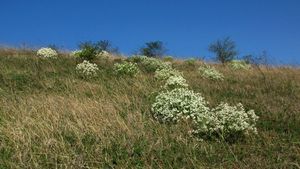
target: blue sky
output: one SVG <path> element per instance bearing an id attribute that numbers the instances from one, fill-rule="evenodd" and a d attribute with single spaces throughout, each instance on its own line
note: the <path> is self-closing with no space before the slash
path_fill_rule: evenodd
<path id="1" fill-rule="evenodd" d="M 148 41 L 157 40 L 163 41 L 169 50 L 168 54 L 179 57 L 204 56 L 208 58 L 214 55 L 207 50 L 209 44 L 217 39 L 229 36 L 236 41 L 240 56 L 248 54 L 258 54 L 266 50 L 274 63 L 295 64 L 300 64 L 300 0 L 295 0 L 71 0 L 0 0 L 0 45 L 19 46 L 24 43 L 36 48 L 50 44 L 61 46 L 67 49 L 75 49 L 79 42 L 90 40 L 94 41 L 106 39 L 111 41 L 125 54 L 131 54 Z"/>

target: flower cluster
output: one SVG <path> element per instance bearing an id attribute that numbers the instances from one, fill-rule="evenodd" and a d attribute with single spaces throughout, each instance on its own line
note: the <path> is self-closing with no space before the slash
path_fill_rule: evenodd
<path id="1" fill-rule="evenodd" d="M 188 83 L 187 85 L 186 78 L 185 80 L 182 76 L 178 75 L 175 75 L 177 76 L 170 76 L 167 80 L 164 87 L 166 89 L 184 88 L 188 87 Z"/>
<path id="2" fill-rule="evenodd" d="M 97 57 L 101 57 L 108 58 L 110 55 L 110 53 L 104 50 L 103 50 L 97 54 Z"/>
<path id="3" fill-rule="evenodd" d="M 247 64 L 245 61 L 241 60 L 232 60 L 229 64 L 230 68 L 234 69 L 235 70 L 249 70 L 251 67 L 251 65 Z"/>
<path id="4" fill-rule="evenodd" d="M 190 58 L 186 60 L 185 61 L 186 64 L 191 66 L 195 65 L 195 64 L 197 60 L 194 58 Z"/>
<path id="5" fill-rule="evenodd" d="M 97 71 L 99 70 L 97 65 L 93 63 L 91 63 L 88 61 L 84 60 L 84 61 L 76 66 L 76 70 L 79 74 L 85 78 L 95 77 L 97 75 Z"/>
<path id="6" fill-rule="evenodd" d="M 126 62 L 122 62 L 124 63 L 116 63 L 114 66 L 114 70 L 116 74 L 120 75 L 124 75 L 135 76 L 139 71 L 138 67 L 136 63 Z"/>
<path id="7" fill-rule="evenodd" d="M 198 70 L 199 70 L 199 71 L 202 75 L 203 77 L 214 80 L 223 80 L 224 78 L 224 76 L 213 67 L 212 67 L 208 65 L 203 65 L 205 66 L 200 66 Z"/>
<path id="8" fill-rule="evenodd" d="M 163 69 L 157 69 L 155 72 L 155 78 L 159 80 L 167 80 L 169 77 L 174 76 L 181 76 L 182 73 L 176 70 L 177 69 L 169 68 L 165 68 Z"/>
<path id="9" fill-rule="evenodd" d="M 203 97 L 199 94 L 187 89 L 183 88 L 176 88 L 173 90 L 169 91 L 165 91 L 161 93 L 157 96 L 156 97 L 155 101 L 152 106 L 152 110 L 154 118 L 162 122 L 177 122 L 182 119 L 193 119 L 200 118 L 199 114 L 204 116 L 209 113 L 209 109 L 206 104 L 206 102 Z"/>
<path id="10" fill-rule="evenodd" d="M 211 138 L 215 137 L 219 138 L 221 137 L 226 140 L 231 139 L 252 133 L 256 134 L 257 130 L 255 126 L 258 119 L 258 117 L 253 110 L 245 111 L 243 105 L 240 103 L 235 106 L 231 106 L 226 103 L 222 103 L 208 113 L 210 118 L 207 118 L 206 125 L 203 125 L 203 121 L 196 121 L 196 125 L 197 124 L 193 133 L 199 136 L 205 137 L 209 136 Z"/>
<path id="11" fill-rule="evenodd" d="M 258 117 L 253 110 L 245 111 L 241 103 L 235 106 L 231 106 L 225 103 L 221 103 L 217 108 L 209 109 L 208 104 L 205 100 L 199 93 L 195 93 L 191 90 L 184 88 L 176 88 L 170 91 L 167 90 L 159 94 L 155 99 L 155 101 L 152 105 L 152 111 L 154 118 L 162 122 L 178 122 L 181 120 L 190 120 L 193 128 L 192 133 L 196 136 L 201 139 L 223 139 L 227 140 L 230 139 L 233 141 L 245 135 L 252 133 L 256 134 L 257 130 L 255 126 L 258 119 Z"/>
<path id="12" fill-rule="evenodd" d="M 144 56 L 142 56 L 141 59 L 142 59 L 141 62 L 144 67 L 146 71 L 151 72 L 155 72 L 157 70 L 161 69 L 170 68 L 172 67 L 170 63 L 168 62 L 164 62 L 158 59 Z"/>
<path id="13" fill-rule="evenodd" d="M 56 55 L 58 55 L 56 51 L 50 48 L 42 48 L 38 50 L 37 53 L 38 56 L 46 58 L 54 58 L 58 56 Z"/>

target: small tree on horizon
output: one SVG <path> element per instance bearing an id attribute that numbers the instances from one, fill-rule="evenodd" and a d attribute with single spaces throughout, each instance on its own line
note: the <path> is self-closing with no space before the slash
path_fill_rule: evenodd
<path id="1" fill-rule="evenodd" d="M 117 53 L 119 52 L 118 48 L 113 46 L 111 41 L 107 40 L 101 40 L 97 42 L 96 45 L 98 49 L 102 51 L 106 51 L 110 53 Z"/>
<path id="2" fill-rule="evenodd" d="M 209 47 L 209 51 L 212 52 L 216 54 L 216 59 L 222 63 L 225 63 L 230 61 L 234 59 L 237 54 L 236 46 L 234 41 L 229 38 L 231 37 L 225 37 L 227 38 L 217 40 L 217 41 L 212 43 Z"/>
<path id="3" fill-rule="evenodd" d="M 156 57 L 161 57 L 165 54 L 166 50 L 166 48 L 164 46 L 163 42 L 159 41 L 150 41 L 152 42 L 147 42 L 144 47 L 140 48 L 140 54 L 144 55 L 148 57 L 153 57 L 158 58 Z"/>

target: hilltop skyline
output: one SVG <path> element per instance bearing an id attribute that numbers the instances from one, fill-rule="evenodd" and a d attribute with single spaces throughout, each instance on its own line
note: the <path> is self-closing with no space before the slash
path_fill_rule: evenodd
<path id="1" fill-rule="evenodd" d="M 168 55 L 180 57 L 189 57 L 198 56 L 210 58 L 214 55 L 207 50 L 209 44 L 220 38 L 229 36 L 236 42 L 240 57 L 249 54 L 257 55 L 266 50 L 271 58 L 271 62 L 277 64 L 300 64 L 300 10 L 299 12 L 300 2 L 295 0 L 285 1 L 278 0 L 274 1 L 269 0 L 262 2 L 257 0 L 241 2 L 234 0 L 224 2 L 212 1 L 198 1 L 194 0 L 187 2 L 177 0 L 173 1 L 162 1 L 156 0 L 152 1 L 144 0 L 119 1 L 115 0 L 111 1 L 106 0 L 100 1 L 93 0 L 85 1 L 76 0 L 71 3 L 67 1 L 44 1 L 32 0 L 28 1 L 14 0 L 4 0 L 1 5 L 0 16 L 2 23 L 0 29 L 0 45 L 20 46 L 23 42 L 33 47 L 40 47 L 53 44 L 72 50 L 77 48 L 78 43 L 85 41 L 109 40 L 119 48 L 120 52 L 129 55 L 135 51 L 147 41 L 159 40 L 164 42 L 168 50 Z"/>

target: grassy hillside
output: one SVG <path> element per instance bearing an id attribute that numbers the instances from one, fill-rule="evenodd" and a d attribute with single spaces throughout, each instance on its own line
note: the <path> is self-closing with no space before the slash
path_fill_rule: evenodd
<path id="1" fill-rule="evenodd" d="M 182 71 L 191 89 L 202 94 L 212 107 L 221 102 L 227 102 L 233 104 L 242 103 L 246 109 L 253 109 L 259 117 L 257 126 L 259 135 L 251 135 L 246 139 L 233 143 L 210 141 L 198 141 L 187 133 L 189 124 L 183 123 L 174 125 L 166 124 L 161 124 L 152 118 L 150 108 L 157 90 L 162 84 L 155 79 L 152 73 L 141 72 L 135 77 L 121 77 L 115 76 L 112 70 L 113 63 L 123 60 L 117 57 L 106 59 L 99 58 L 95 60 L 100 70 L 99 74 L 95 79 L 84 80 L 76 74 L 75 69 L 77 62 L 75 58 L 61 54 L 58 59 L 42 59 L 37 57 L 34 52 L 17 50 L 1 50 L 0 55 L 0 168 L 300 168 L 300 70 L 293 68 L 278 68 L 264 67 L 247 70 L 234 71 L 225 66 L 219 65 L 214 66 L 225 75 L 224 81 L 214 81 L 202 78 L 197 69 L 201 63 L 190 64 L 179 60 L 173 61 L 173 66 L 178 70 Z"/>

